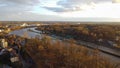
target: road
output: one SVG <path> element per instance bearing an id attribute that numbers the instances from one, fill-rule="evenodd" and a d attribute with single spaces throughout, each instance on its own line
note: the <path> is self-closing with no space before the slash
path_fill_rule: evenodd
<path id="1" fill-rule="evenodd" d="M 111 59 L 109 60 L 113 63 L 120 63 L 120 50 L 117 50 L 109 48 L 103 46 L 97 45 L 93 43 L 81 41 L 77 42 L 77 43 L 87 47 L 90 49 L 96 49 L 100 50 L 100 55 L 103 57 L 107 57 L 105 58 Z"/>
<path id="2" fill-rule="evenodd" d="M 113 55 L 120 58 L 120 50 L 118 50 L 106 47 L 99 45 L 97 45 L 93 43 L 81 41 L 78 41 L 78 44 L 81 44 L 90 48 L 97 49 L 101 50 L 99 51 L 105 52 L 109 54 Z"/>

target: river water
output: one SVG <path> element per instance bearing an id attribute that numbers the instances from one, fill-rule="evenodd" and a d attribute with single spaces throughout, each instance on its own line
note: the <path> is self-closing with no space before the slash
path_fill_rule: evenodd
<path id="1" fill-rule="evenodd" d="M 12 34 L 24 37 L 25 36 L 27 36 L 29 38 L 33 38 L 37 37 L 41 38 L 46 34 L 42 34 L 41 31 L 34 30 L 36 29 L 34 28 L 26 28 L 24 29 L 16 30 L 9 33 L 10 34 Z M 109 60 L 113 63 L 120 63 L 120 57 L 116 57 L 102 52 L 100 52 L 100 55 L 103 57 L 107 57 L 105 58 L 111 59 Z M 56 36 L 48 36 L 55 40 L 58 39 L 56 40 L 60 40 L 60 38 L 56 38 Z M 31 30 L 33 31 L 30 31 Z"/>
<path id="2" fill-rule="evenodd" d="M 42 34 L 36 33 L 29 30 L 35 30 L 35 28 L 26 28 L 24 29 L 16 30 L 9 33 L 10 34 L 12 34 L 23 37 L 27 36 L 29 38 L 33 38 L 37 36 L 43 37 L 42 36 Z M 42 31 L 38 31 L 36 32 L 40 32 Z"/>

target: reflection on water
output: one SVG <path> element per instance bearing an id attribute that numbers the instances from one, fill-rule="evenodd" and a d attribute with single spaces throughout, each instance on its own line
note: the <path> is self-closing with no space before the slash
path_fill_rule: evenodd
<path id="1" fill-rule="evenodd" d="M 36 31 L 35 28 L 26 28 L 24 29 L 16 30 L 9 33 L 10 34 L 12 34 L 24 37 L 27 36 L 29 38 L 33 38 L 37 36 L 38 38 L 38 36 L 41 37 L 42 37 L 43 34 L 37 33 L 36 33 L 28 30 L 30 30 Z M 40 32 L 42 31 L 38 31 L 36 32 Z"/>

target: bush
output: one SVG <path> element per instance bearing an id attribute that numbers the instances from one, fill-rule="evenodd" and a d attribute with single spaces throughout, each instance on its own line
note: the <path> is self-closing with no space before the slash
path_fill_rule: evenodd
<path id="1" fill-rule="evenodd" d="M 100 51 L 94 50 L 95 51 L 91 50 L 90 50 L 84 47 L 79 45 L 79 46 L 74 44 L 64 43 L 60 41 L 53 42 L 52 40 L 45 38 L 41 40 L 37 39 L 31 39 L 29 43 L 29 40 L 27 44 L 26 43 L 26 48 L 31 54 L 31 55 L 36 63 L 37 63 L 38 68 L 115 68 L 115 65 L 110 63 L 107 59 L 106 61 L 106 58 L 104 58 L 100 57 L 98 53 Z M 33 41 L 31 43 L 31 40 L 35 40 Z M 37 44 L 37 45 L 31 45 L 33 44 Z M 36 43 L 40 43 L 38 44 Z M 37 46 L 39 47 L 36 47 Z"/>

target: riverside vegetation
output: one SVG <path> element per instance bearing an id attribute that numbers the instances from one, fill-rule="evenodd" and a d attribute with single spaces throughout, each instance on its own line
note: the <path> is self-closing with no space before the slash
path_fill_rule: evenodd
<path id="1" fill-rule="evenodd" d="M 49 37 L 45 37 L 41 39 L 36 38 L 30 39 L 28 40 L 25 47 L 29 54 L 31 55 L 33 59 L 36 63 L 38 68 L 118 68 L 118 64 L 114 64 L 109 62 L 109 59 L 106 58 L 99 55 L 99 51 L 97 50 L 90 50 L 84 47 L 79 45 L 79 46 L 71 42 L 73 42 L 71 39 L 70 43 L 64 43 L 60 41 L 54 41 L 49 38 Z"/>
<path id="2" fill-rule="evenodd" d="M 113 25 L 109 24 L 79 24 L 81 25 L 77 24 L 54 24 L 52 25 L 46 25 L 38 27 L 37 30 L 40 30 L 46 33 L 55 35 L 60 36 L 65 38 L 69 38 L 67 39 L 71 38 L 76 40 L 80 40 L 88 42 L 92 42 L 93 43 L 102 45 L 107 47 L 114 48 L 118 48 L 119 50 L 120 46 L 120 29 L 119 25 L 111 24 Z"/>

